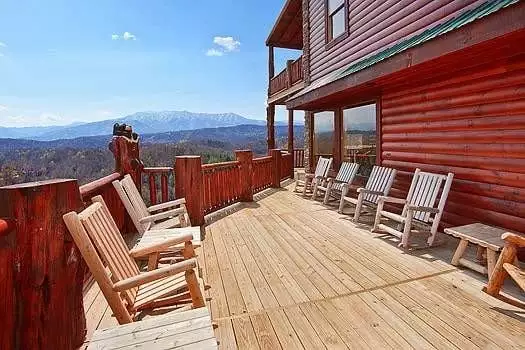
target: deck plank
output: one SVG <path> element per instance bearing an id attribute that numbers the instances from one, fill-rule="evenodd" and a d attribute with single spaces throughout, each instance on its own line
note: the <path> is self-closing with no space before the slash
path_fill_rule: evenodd
<path id="1" fill-rule="evenodd" d="M 197 252 L 203 278 L 211 287 L 206 293 L 212 318 L 219 325 L 215 332 L 220 349 L 250 348 L 257 349 L 290 349 L 313 348 L 342 349 L 434 349 L 525 348 L 525 321 L 522 311 L 480 292 L 486 281 L 486 277 L 455 268 L 448 263 L 456 241 L 437 248 L 407 252 L 400 249 L 392 238 L 369 232 L 370 226 L 351 222 L 348 215 L 341 215 L 329 207 L 292 192 L 288 189 L 269 189 L 255 196 L 256 202 L 238 204 L 212 219 L 207 219 L 206 236 Z M 111 326 L 115 321 L 96 283 L 84 292 L 89 335 L 98 327 Z"/>

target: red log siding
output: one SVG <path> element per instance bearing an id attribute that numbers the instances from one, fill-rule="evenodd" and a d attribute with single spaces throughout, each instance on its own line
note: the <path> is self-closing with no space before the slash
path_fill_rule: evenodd
<path id="1" fill-rule="evenodd" d="M 313 82 L 342 67 L 350 64 L 395 44 L 400 41 L 418 34 L 427 29 L 445 21 L 457 15 L 465 10 L 480 5 L 484 0 L 360 0 L 349 0 L 349 34 L 347 38 L 327 49 L 325 39 L 325 0 L 309 0 L 309 61 L 309 74 Z"/>
<path id="2" fill-rule="evenodd" d="M 409 175 L 416 167 L 440 173 L 453 172 L 455 177 L 443 220 L 445 225 L 457 225 L 479 221 L 519 231 L 525 231 L 525 86 L 525 57 L 520 62 L 502 66 L 498 68 L 480 68 L 468 75 L 459 75 L 452 79 L 439 81 L 408 90 L 385 93 L 382 98 L 381 128 L 382 132 L 382 164 L 401 170 L 392 190 L 392 196 L 404 197 L 410 181 Z"/>

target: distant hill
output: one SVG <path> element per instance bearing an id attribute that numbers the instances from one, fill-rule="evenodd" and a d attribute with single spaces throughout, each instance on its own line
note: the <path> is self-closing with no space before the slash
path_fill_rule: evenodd
<path id="1" fill-rule="evenodd" d="M 141 143 L 146 144 L 190 143 L 208 145 L 212 147 L 230 151 L 240 148 L 251 148 L 256 153 L 264 152 L 266 145 L 266 126 L 254 125 L 239 125 L 235 126 L 210 128 L 169 132 L 143 134 L 139 132 Z M 62 148 L 85 149 L 95 149 L 106 148 L 112 136 L 110 135 L 102 135 L 100 136 L 94 136 L 62 139 L 47 141 L 7 138 L 0 138 L 0 152 L 24 149 L 55 149 Z M 302 141 L 303 140 L 304 128 L 301 124 L 294 126 L 295 143 L 298 148 L 303 146 Z M 278 141 L 286 138 L 288 130 L 286 126 L 275 126 L 275 133 Z M 132 124 L 135 130 L 135 124 Z M 284 147 L 284 140 L 282 144 Z"/>
<path id="2" fill-rule="evenodd" d="M 100 136 L 108 134 L 112 129 L 114 123 L 124 123 L 132 125 L 135 131 L 142 135 L 148 134 L 200 129 L 207 128 L 213 128 L 234 126 L 241 125 L 250 125 L 265 126 L 267 121 L 246 118 L 237 114 L 231 113 L 220 114 L 200 113 L 194 113 L 186 111 L 164 111 L 160 112 L 140 112 L 121 118 L 89 123 L 78 123 L 66 126 L 11 128 L 0 127 L 0 138 L 23 139 L 46 141 L 68 139 L 73 139 L 81 137 Z M 281 122 L 276 122 L 276 125 L 285 125 Z"/>

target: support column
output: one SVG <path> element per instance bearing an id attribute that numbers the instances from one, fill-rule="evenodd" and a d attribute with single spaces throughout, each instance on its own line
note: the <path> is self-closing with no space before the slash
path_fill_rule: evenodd
<path id="1" fill-rule="evenodd" d="M 186 205 L 192 226 L 200 226 L 204 224 L 204 211 L 202 205 L 202 171 L 201 156 L 177 156 L 175 163 L 175 188 L 176 198 L 186 198 Z"/>
<path id="2" fill-rule="evenodd" d="M 291 176 L 291 178 L 294 178 L 295 157 L 294 146 L 294 110 L 292 109 L 288 111 L 288 146 L 287 146 L 290 159 L 290 163 L 291 169 L 289 169 Z"/>
<path id="3" fill-rule="evenodd" d="M 268 151 L 269 151 L 275 148 L 275 129 L 274 125 L 275 113 L 275 106 L 274 104 L 270 104 L 267 108 L 267 131 L 268 135 L 267 139 Z"/>
<path id="4" fill-rule="evenodd" d="M 342 130 L 342 126 L 343 114 L 342 109 L 338 109 L 334 111 L 334 133 L 333 152 L 334 162 L 333 169 L 338 170 L 341 164 L 342 160 L 342 137 L 343 135 Z"/>
<path id="5" fill-rule="evenodd" d="M 8 223 L 0 233 L 0 303 L 1 307 L 0 348 L 5 349 L 76 349 L 83 343 L 86 333 L 86 322 L 83 304 L 83 287 L 84 271 L 83 260 L 62 219 L 62 215 L 72 211 L 82 210 L 82 201 L 77 180 L 49 180 L 45 181 L 8 186 L 0 188 L 0 218 Z"/>
<path id="6" fill-rule="evenodd" d="M 273 175 L 272 188 L 278 188 L 280 187 L 281 177 L 282 155 L 281 150 L 279 149 L 273 149 L 269 152 L 272 157 L 273 169 Z"/>
<path id="7" fill-rule="evenodd" d="M 312 172 L 314 167 L 313 140 L 313 120 L 314 116 L 313 112 L 307 111 L 305 113 L 305 126 L 304 131 L 305 135 L 304 156 L 304 163 L 305 171 Z"/>
<path id="8" fill-rule="evenodd" d="M 246 202 L 253 202 L 253 187 L 252 183 L 253 163 L 253 154 L 251 150 L 236 150 L 235 153 L 237 161 L 239 161 L 241 165 L 240 169 L 241 175 L 241 187 L 242 185 L 241 201 Z"/>
<path id="9" fill-rule="evenodd" d="M 270 45 L 268 48 L 269 50 L 268 64 L 269 80 L 273 78 L 275 75 L 274 55 L 274 47 Z"/>

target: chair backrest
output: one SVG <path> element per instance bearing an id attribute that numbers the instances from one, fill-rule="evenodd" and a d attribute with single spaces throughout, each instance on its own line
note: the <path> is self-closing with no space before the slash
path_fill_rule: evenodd
<path id="1" fill-rule="evenodd" d="M 387 196 L 393 183 L 397 171 L 394 169 L 385 167 L 377 166 L 373 166 L 371 173 L 369 177 L 365 186 L 366 190 L 381 192 L 383 196 Z M 364 196 L 364 200 L 371 203 L 377 204 L 380 195 L 376 194 L 366 193 Z"/>
<path id="2" fill-rule="evenodd" d="M 92 199 L 93 203 L 78 215 L 79 219 L 104 262 L 106 263 L 111 273 L 111 278 L 114 283 L 140 274 L 139 269 L 134 259 L 130 256 L 129 249 L 126 244 L 102 197 L 98 195 Z M 123 291 L 121 294 L 130 305 L 133 305 L 138 291 L 138 287 Z"/>
<path id="3" fill-rule="evenodd" d="M 356 175 L 360 165 L 357 163 L 343 162 L 336 176 L 336 180 L 347 183 L 351 183 Z"/>
<path id="4" fill-rule="evenodd" d="M 333 158 L 328 158 L 320 157 L 318 161 L 314 175 L 316 177 L 326 177 L 333 160 Z"/>
<path id="5" fill-rule="evenodd" d="M 139 233 L 144 233 L 148 228 L 145 224 L 140 223 L 140 219 L 144 218 L 144 217 L 149 215 L 147 208 L 138 190 L 135 185 L 131 176 L 127 175 L 121 180 L 117 180 L 112 183 L 114 187 L 125 207 L 135 226 Z"/>
<path id="6" fill-rule="evenodd" d="M 403 213 L 404 216 L 407 210 L 407 206 L 410 205 L 435 208 L 436 200 L 441 192 L 441 196 L 437 208 L 442 213 L 448 196 L 454 175 L 451 172 L 446 175 L 424 172 L 419 169 L 416 169 L 407 197 L 407 201 Z M 428 223 L 430 221 L 431 213 L 427 212 L 417 211 L 414 214 L 414 218 L 420 221 Z"/>

